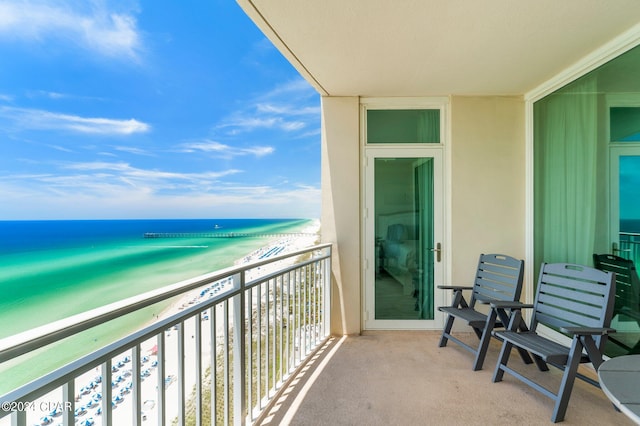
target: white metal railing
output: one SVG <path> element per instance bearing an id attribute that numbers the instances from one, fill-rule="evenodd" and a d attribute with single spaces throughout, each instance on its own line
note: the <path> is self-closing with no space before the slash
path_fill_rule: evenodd
<path id="1" fill-rule="evenodd" d="M 175 296 L 190 295 L 191 299 L 179 311 L 0 397 L 0 425 L 61 424 L 65 425 L 188 424 L 239 424 L 252 423 L 289 377 L 329 335 L 331 256 L 331 244 L 323 244 L 251 263 L 214 272 L 94 310 L 8 338 L 0 340 L 0 363 L 11 362 L 69 336 L 92 332 L 96 326 Z"/>
<path id="2" fill-rule="evenodd" d="M 640 233 L 620 232 L 619 235 L 619 246 L 616 254 L 627 259 L 631 260 L 635 263 L 637 267 L 640 267 Z"/>

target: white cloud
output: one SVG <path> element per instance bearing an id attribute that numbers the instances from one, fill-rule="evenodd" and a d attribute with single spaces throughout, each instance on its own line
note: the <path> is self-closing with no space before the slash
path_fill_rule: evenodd
<path id="1" fill-rule="evenodd" d="M 292 116 L 309 115 L 319 115 L 321 111 L 319 106 L 310 106 L 298 108 L 290 104 L 279 104 L 261 103 L 256 104 L 256 111 L 263 113 L 279 114 L 283 114 Z"/>
<path id="2" fill-rule="evenodd" d="M 26 93 L 27 98 L 45 98 L 54 100 L 67 99 L 81 100 L 98 101 L 104 101 L 105 99 L 100 97 L 79 95 L 73 94 L 41 90 L 31 90 Z"/>
<path id="3" fill-rule="evenodd" d="M 290 97 L 292 93 L 298 96 L 314 96 L 318 93 L 311 87 L 307 81 L 302 78 L 297 78 L 279 85 L 261 97 L 265 99 L 270 99 L 282 97 Z"/>
<path id="4" fill-rule="evenodd" d="M 24 0 L 20 1 L 12 0 L 0 3 L 0 37 L 6 39 L 19 39 L 32 43 L 42 44 L 54 39 L 73 42 L 83 48 L 104 56 L 137 59 L 141 50 L 141 42 L 135 18 L 130 14 L 113 12 L 106 9 L 102 2 L 52 1 Z"/>
<path id="5" fill-rule="evenodd" d="M 289 132 L 302 129 L 306 126 L 306 123 L 299 121 L 296 121 L 292 122 L 287 122 L 285 123 L 280 127 L 284 130 Z"/>
<path id="6" fill-rule="evenodd" d="M 126 152 L 132 154 L 146 156 L 155 156 L 155 154 L 146 150 L 137 147 L 119 146 L 114 146 L 116 147 L 112 147 L 117 151 Z"/>
<path id="7" fill-rule="evenodd" d="M 269 117 L 263 118 L 255 116 L 255 113 L 249 112 L 250 116 L 243 116 L 243 113 L 236 113 L 234 117 L 230 117 L 227 121 L 217 126 L 221 129 L 230 128 L 230 134 L 236 134 L 246 132 L 250 132 L 259 129 L 279 129 L 287 132 L 300 129 L 305 127 L 306 123 L 299 121 L 289 121 L 282 117 Z"/>
<path id="8" fill-rule="evenodd" d="M 230 136 L 262 129 L 278 130 L 291 134 L 310 127 L 319 125 L 320 110 L 318 96 L 314 89 L 303 79 L 299 78 L 283 84 L 247 102 L 248 107 L 234 112 L 219 123 L 215 128 L 225 130 Z"/>
<path id="9" fill-rule="evenodd" d="M 280 185 L 276 187 L 265 185 L 241 185 L 225 182 L 221 178 L 241 172 L 237 170 L 225 170 L 217 172 L 187 173 L 140 169 L 126 163 L 90 162 L 64 165 L 62 174 L 47 173 L 0 176 L 0 191 L 3 195 L 3 202 L 0 206 L 0 218 L 7 220 L 14 219 L 43 219 L 124 218 L 255 217 L 271 218 L 284 217 L 318 217 L 320 209 L 320 189 L 309 185 Z"/>
<path id="10" fill-rule="evenodd" d="M 69 197 L 64 197 L 56 194 L 30 191 L 26 193 L 24 188 L 10 187 L 0 182 L 0 191 L 7 202 L 0 205 L 0 216 L 4 219 L 84 219 L 88 217 L 106 219 L 145 218 L 201 218 L 205 217 L 218 218 L 232 217 L 257 218 L 318 218 L 320 209 L 318 188 L 295 188 L 284 191 L 266 188 L 262 194 L 226 191 L 220 193 L 190 192 L 182 194 L 178 193 L 158 196 L 141 188 L 131 187 L 124 189 L 120 187 L 96 186 L 94 192 L 76 193 Z"/>
<path id="11" fill-rule="evenodd" d="M 182 152 L 205 152 L 223 158 L 231 158 L 240 156 L 251 155 L 258 157 L 260 157 L 271 154 L 275 151 L 273 147 L 269 146 L 235 147 L 209 140 L 186 143 L 181 145 L 180 150 Z"/>
<path id="12" fill-rule="evenodd" d="M 127 135 L 137 133 L 143 133 L 150 130 L 152 126 L 134 119 L 127 120 L 91 117 L 89 118 L 34 109 L 6 107 L 0 107 L 0 116 L 3 116 L 11 120 L 21 128 L 32 130 L 36 129 L 41 130 L 65 130 L 80 133 L 114 135 Z"/>
<path id="13" fill-rule="evenodd" d="M 94 172 L 102 178 L 109 176 L 118 179 L 122 178 L 127 179 L 133 179 L 141 183 L 150 184 L 161 181 L 167 182 L 171 180 L 178 181 L 190 181 L 200 183 L 204 181 L 212 181 L 228 175 L 239 173 L 240 171 L 235 169 L 231 169 L 218 172 L 188 173 L 170 172 L 158 170 L 151 170 L 136 168 L 127 163 L 121 162 L 86 162 L 84 163 L 73 163 L 61 166 L 63 169 L 90 172 Z M 61 179 L 66 182 L 67 177 L 62 176 Z M 77 176 L 71 176 L 72 179 Z M 52 179 L 57 180 L 57 177 Z M 163 187 L 158 187 L 159 190 Z"/>

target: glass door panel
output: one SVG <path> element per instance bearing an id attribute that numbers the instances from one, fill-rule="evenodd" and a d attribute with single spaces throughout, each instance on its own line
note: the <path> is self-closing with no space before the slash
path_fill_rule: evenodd
<path id="1" fill-rule="evenodd" d="M 613 254 L 633 261 L 637 270 L 640 266 L 640 146 L 631 146 L 624 144 L 628 146 L 612 146 L 611 151 L 611 249 Z M 640 282 L 632 279 L 631 288 L 617 289 L 617 294 L 612 325 L 618 332 L 611 336 L 605 352 L 610 356 L 615 356 L 630 353 L 640 353 Z"/>
<path id="2" fill-rule="evenodd" d="M 373 255 L 373 273 L 366 276 L 367 309 L 366 328 L 408 329 L 413 328 L 440 328 L 439 315 L 435 315 L 439 300 L 439 293 L 435 288 L 437 284 L 442 282 L 439 276 L 442 272 L 442 225 L 440 179 L 440 155 L 425 152 L 412 155 L 394 150 L 393 156 L 372 154 L 368 162 L 369 182 L 373 182 L 372 194 L 368 195 L 368 222 L 373 230 L 366 234 L 375 236 L 367 244 L 368 252 Z"/>
<path id="3" fill-rule="evenodd" d="M 640 148 L 623 147 L 612 149 L 611 173 L 612 219 L 611 223 L 612 253 L 634 261 L 637 269 L 640 265 Z"/>

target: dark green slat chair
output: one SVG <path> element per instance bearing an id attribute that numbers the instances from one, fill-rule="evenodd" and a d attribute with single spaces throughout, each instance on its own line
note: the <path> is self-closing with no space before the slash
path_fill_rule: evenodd
<path id="1" fill-rule="evenodd" d="M 492 330 L 496 327 L 504 327 L 508 322 L 508 314 L 505 310 L 495 311 L 495 315 L 491 316 L 494 312 L 488 309 L 488 303 L 495 301 L 517 301 L 520 297 L 523 281 L 524 261 L 502 254 L 480 254 L 473 286 L 441 286 L 437 288 L 453 290 L 453 300 L 451 306 L 439 307 L 439 310 L 447 314 L 446 322 L 440 339 L 439 346 L 444 347 L 450 339 L 475 355 L 473 366 L 474 371 L 481 369 L 487 352 Z M 453 324 L 456 319 L 463 321 L 472 328 L 479 340 L 478 346 L 471 346 L 451 334 Z M 476 309 L 478 303 L 487 305 L 488 315 Z M 464 290 L 472 292 L 468 304 L 463 295 Z M 526 353 L 523 353 L 525 361 L 532 362 Z"/>
<path id="2" fill-rule="evenodd" d="M 492 333 L 503 341 L 503 343 L 492 381 L 500 383 L 505 372 L 522 381 L 555 401 L 551 420 L 556 423 L 564 420 L 569 400 L 576 376 L 597 386 L 598 383 L 578 373 L 579 363 L 592 363 L 596 371 L 603 361 L 602 350 L 606 342 L 608 334 L 615 331 L 610 326 L 615 298 L 615 273 L 603 271 L 586 266 L 558 263 L 542 265 L 537 286 L 534 305 L 519 305 L 522 309 L 530 307 L 533 311 L 528 331 L 518 330 L 521 314 L 521 310 L 515 310 L 507 330 L 497 330 Z M 557 393 L 548 389 L 521 373 L 507 366 L 512 347 L 524 349 L 532 354 L 540 371 L 548 371 L 549 364 L 564 371 Z M 553 340 L 538 333 L 541 324 L 568 336 L 567 345 Z M 508 304 L 503 303 L 502 307 L 517 308 L 514 303 Z M 492 307 L 500 307 L 500 302 L 495 302 Z"/>
<path id="3" fill-rule="evenodd" d="M 616 292 L 614 308 L 614 318 L 618 317 L 621 321 L 628 320 L 635 321 L 640 329 L 640 279 L 633 261 L 611 254 L 593 254 L 594 265 L 597 269 L 614 272 L 616 275 Z M 615 335 L 611 335 L 608 340 L 630 353 L 640 354 L 640 339 L 635 344 L 630 344 Z M 624 333 L 620 331 L 618 336 L 622 337 Z"/>

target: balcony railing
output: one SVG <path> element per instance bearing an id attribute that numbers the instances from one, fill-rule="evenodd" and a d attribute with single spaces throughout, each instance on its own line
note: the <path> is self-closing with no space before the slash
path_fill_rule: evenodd
<path id="1" fill-rule="evenodd" d="M 618 255 L 627 259 L 631 260 L 635 263 L 636 267 L 640 267 L 640 233 L 620 232 L 619 235 L 619 244 Z"/>
<path id="2" fill-rule="evenodd" d="M 252 263 L 226 269 L 185 281 L 32 330 L 0 341 L 0 363 L 22 361 L 21 368 L 28 368 L 29 355 L 65 338 L 84 333 L 91 333 L 92 329 L 122 316 L 177 296 L 191 297 L 177 312 L 0 397 L 0 425 L 61 424 L 65 425 L 180 424 L 238 424 L 253 423 L 290 377 L 329 335 L 331 246 L 324 244 Z"/>

